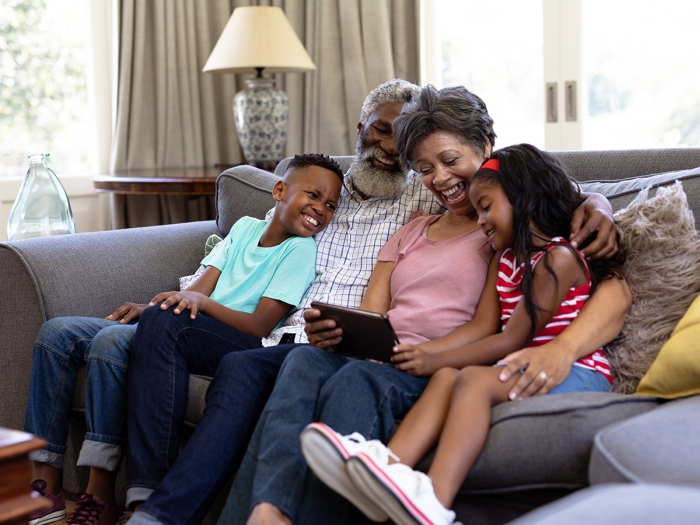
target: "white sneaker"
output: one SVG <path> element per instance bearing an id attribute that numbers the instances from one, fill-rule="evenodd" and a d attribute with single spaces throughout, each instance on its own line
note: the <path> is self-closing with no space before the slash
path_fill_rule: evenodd
<path id="1" fill-rule="evenodd" d="M 301 432 L 300 439 L 302 452 L 309 466 L 318 477 L 328 486 L 350 501 L 370 519 L 376 522 L 385 522 L 389 517 L 358 490 L 348 476 L 345 467 L 346 461 L 355 454 L 363 452 L 374 459 L 378 464 L 387 465 L 389 456 L 398 459 L 385 445 L 378 440 L 367 441 L 364 437 L 357 433 L 347 436 L 342 436 L 323 423 L 311 423 Z"/>
<path id="2" fill-rule="evenodd" d="M 401 463 L 386 465 L 377 464 L 368 454 L 359 453 L 346 462 L 346 468 L 349 476 L 358 489 L 362 492 L 387 514 L 398 525 L 448 525 L 454 523 L 455 513 L 442 505 L 435 495 L 430 477 Z"/>

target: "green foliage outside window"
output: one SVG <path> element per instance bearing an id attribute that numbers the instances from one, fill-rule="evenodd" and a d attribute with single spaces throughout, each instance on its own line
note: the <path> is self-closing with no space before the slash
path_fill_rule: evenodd
<path id="1" fill-rule="evenodd" d="M 85 66 L 86 62 L 87 6 L 84 1 L 68 0 L 3 0 L 0 4 L 0 177 L 23 175 L 28 166 L 26 155 L 33 153 L 51 153 L 49 163 L 57 173 L 84 173 L 89 171 L 90 161 L 91 134 L 89 125 Z"/>

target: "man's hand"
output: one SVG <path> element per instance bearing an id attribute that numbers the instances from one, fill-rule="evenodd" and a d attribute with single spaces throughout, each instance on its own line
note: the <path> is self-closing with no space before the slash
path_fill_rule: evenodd
<path id="1" fill-rule="evenodd" d="M 133 320 L 138 318 L 144 309 L 150 305 L 127 302 L 113 311 L 113 312 L 106 317 L 107 320 L 117 321 L 122 324 L 126 324 Z"/>
<path id="2" fill-rule="evenodd" d="M 573 247 L 577 247 L 584 243 L 591 235 L 596 234 L 596 238 L 581 252 L 587 257 L 595 259 L 612 257 L 618 250 L 616 239 L 616 231 L 613 219 L 612 208 L 606 198 L 599 194 L 592 193 L 587 195 L 586 199 L 575 211 L 571 223 L 571 230 L 570 241 Z"/>
<path id="3" fill-rule="evenodd" d="M 394 347 L 395 355 L 391 358 L 397 369 L 404 371 L 415 376 L 425 376 L 432 375 L 437 369 L 434 356 L 430 353 L 424 351 L 418 346 L 406 343 L 402 343 Z"/>
<path id="4" fill-rule="evenodd" d="M 304 329 L 310 344 L 316 347 L 324 349 L 329 349 L 341 342 L 342 338 L 342 328 L 336 328 L 336 322 L 331 319 L 318 320 L 321 314 L 319 309 L 311 308 L 304 311 L 303 315 L 306 322 Z"/>
<path id="5" fill-rule="evenodd" d="M 501 381 L 506 382 L 516 374 L 521 376 L 509 393 L 509 399 L 521 399 L 537 395 L 544 395 L 560 384 L 568 377 L 575 358 L 572 354 L 558 347 L 555 340 L 542 346 L 523 349 L 506 356 L 501 362 L 509 363 L 499 375 Z"/>
<path id="6" fill-rule="evenodd" d="M 174 314 L 179 314 L 186 309 L 190 309 L 190 318 L 195 319 L 198 312 L 204 312 L 206 304 L 210 297 L 198 292 L 184 290 L 178 292 L 174 291 L 160 293 L 152 299 L 149 305 L 153 306 L 159 303 L 162 310 L 166 310 L 175 305 Z"/>

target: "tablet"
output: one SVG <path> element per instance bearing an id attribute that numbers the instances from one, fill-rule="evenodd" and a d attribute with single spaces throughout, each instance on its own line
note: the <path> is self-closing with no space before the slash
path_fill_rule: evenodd
<path id="1" fill-rule="evenodd" d="M 310 306 L 321 311 L 320 319 L 332 319 L 336 321 L 337 326 L 343 329 L 342 341 L 334 347 L 335 351 L 344 355 L 365 359 L 369 359 L 391 364 L 391 358 L 394 354 L 392 347 L 400 343 L 386 315 L 314 301 Z"/>

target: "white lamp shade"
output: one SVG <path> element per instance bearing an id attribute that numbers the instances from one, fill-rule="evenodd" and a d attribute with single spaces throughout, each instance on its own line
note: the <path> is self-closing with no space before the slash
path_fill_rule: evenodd
<path id="1" fill-rule="evenodd" d="M 281 8 L 260 6 L 237 7 L 233 12 L 204 67 L 202 72 L 231 73 L 254 73 L 256 68 L 264 68 L 267 73 L 296 72 L 308 71 L 317 69 Z"/>

